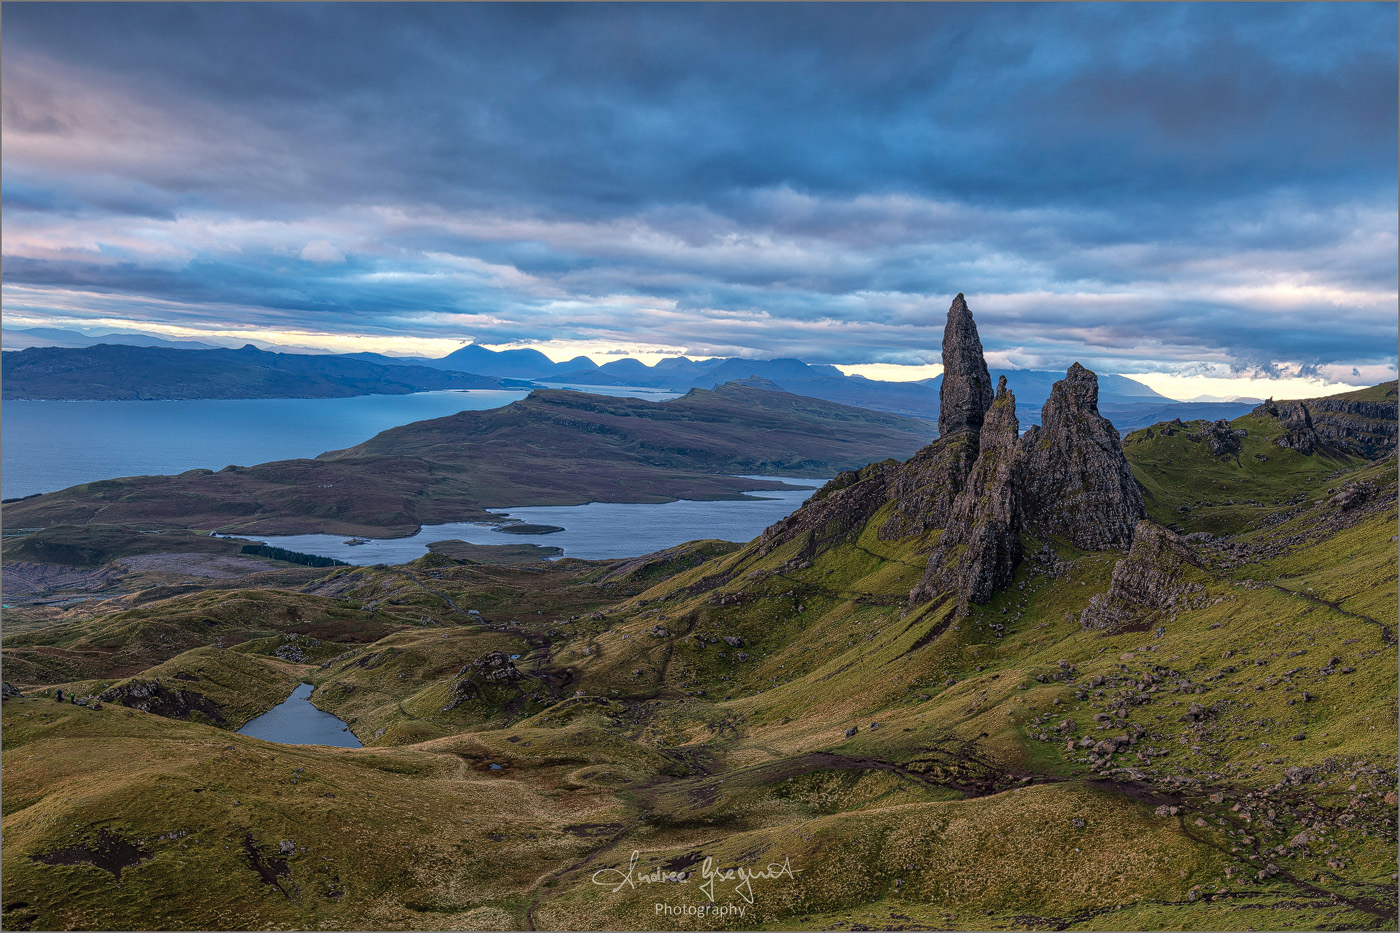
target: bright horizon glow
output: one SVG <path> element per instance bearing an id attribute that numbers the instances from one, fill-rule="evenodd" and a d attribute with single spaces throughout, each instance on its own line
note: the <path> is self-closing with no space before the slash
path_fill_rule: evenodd
<path id="1" fill-rule="evenodd" d="M 1282 400 L 1314 398 L 1353 391 L 1362 387 L 1339 382 L 1293 377 L 1266 379 L 1247 377 L 1186 376 L 1159 373 L 1155 374 L 1125 374 L 1130 378 L 1146 385 L 1158 393 L 1173 399 L 1186 400 L 1200 396 L 1235 397 Z"/>
<path id="2" fill-rule="evenodd" d="M 1289 399 L 1318 397 L 1356 390 L 1358 386 L 1337 381 L 1287 377 L 1273 379 L 1226 375 L 1182 375 L 1166 373 L 1116 373 L 1145 385 L 1168 399 L 1186 401 L 1200 396 Z M 842 365 L 836 367 L 848 375 L 858 374 L 870 379 L 893 382 L 915 381 L 932 378 L 942 373 L 943 367 L 939 364 L 908 365 L 896 364 Z M 1382 374 L 1371 385 L 1395 377 Z"/>
<path id="3" fill-rule="evenodd" d="M 943 373 L 943 364 L 897 364 L 875 363 L 873 364 L 835 364 L 837 369 L 847 375 L 858 375 L 874 380 L 896 382 L 916 381 L 933 378 Z"/>

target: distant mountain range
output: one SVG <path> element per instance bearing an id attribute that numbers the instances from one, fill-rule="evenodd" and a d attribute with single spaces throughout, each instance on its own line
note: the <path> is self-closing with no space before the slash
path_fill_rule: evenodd
<path id="1" fill-rule="evenodd" d="M 916 382 L 886 382 L 843 373 L 834 366 L 791 359 L 756 360 L 740 358 L 693 360 L 683 357 L 663 359 L 651 367 L 631 357 L 598 365 L 584 355 L 558 364 L 534 348 L 493 351 L 480 345 L 469 345 L 438 359 L 365 354 L 258 353 L 252 345 L 236 351 L 139 334 L 115 334 L 91 337 L 72 331 L 37 328 L 5 331 L 6 348 L 25 341 L 68 341 L 68 346 L 5 352 L 4 397 L 43 399 L 336 397 L 365 394 L 395 394 L 445 388 L 497 388 L 506 380 L 574 387 L 638 387 L 679 392 L 737 382 L 767 387 L 847 405 L 932 420 L 937 418 L 940 377 Z M 1122 433 L 1168 419 L 1231 419 L 1251 410 L 1256 400 L 1182 402 L 1169 399 L 1127 376 L 1100 374 L 1100 410 Z M 1017 399 L 1023 428 L 1039 423 L 1041 408 L 1062 371 L 1008 370 L 992 373 L 1005 376 Z M 115 352 L 117 343 L 195 356 L 163 357 Z M 78 342 L 103 340 L 105 350 Z"/>
<path id="2" fill-rule="evenodd" d="M 278 344 L 243 338 L 208 337 L 203 340 L 173 340 L 142 332 L 111 332 L 95 335 L 86 334 L 79 331 L 59 328 L 7 328 L 0 329 L 0 337 L 5 351 L 49 347 L 82 348 L 102 344 L 181 349 L 237 349 L 245 345 L 253 345 L 259 349 L 274 352 L 313 355 L 337 355 L 322 348 Z"/>
<path id="3" fill-rule="evenodd" d="M 483 374 L 524 378 L 555 385 L 612 387 L 633 386 L 681 392 L 733 382 L 768 387 L 845 404 L 914 417 L 937 419 L 941 376 L 915 382 L 885 382 L 843 373 L 833 365 L 809 364 L 797 359 L 756 360 L 737 358 L 694 360 L 682 357 L 661 360 L 653 366 L 628 358 L 597 365 L 585 356 L 557 364 L 536 350 L 524 349 L 495 352 L 473 344 L 438 360 L 395 358 L 372 354 L 355 354 L 357 358 L 387 365 L 422 365 L 451 369 L 462 368 Z M 1124 375 L 1100 374 L 1100 410 L 1122 433 L 1166 420 L 1231 419 L 1248 412 L 1256 400 L 1183 402 L 1168 398 Z M 1024 427 L 1040 423 L 1040 411 L 1054 383 L 1065 377 L 1062 371 L 1007 370 L 992 372 L 993 379 L 1004 374 L 1018 401 L 1018 410 Z"/>
<path id="4" fill-rule="evenodd" d="M 81 400 L 241 399 L 252 398 L 332 398 L 375 394 L 398 395 L 430 390 L 500 388 L 523 384 L 498 378 L 417 366 L 386 366 L 344 357 L 270 353 L 249 345 L 238 350 L 222 349 L 193 350 L 103 344 L 84 348 L 32 348 L 4 353 L 4 399 Z"/>
<path id="5" fill-rule="evenodd" d="M 35 348 L 59 347 L 64 348 L 82 348 L 101 344 L 167 348 L 172 349 L 219 349 L 218 345 L 199 341 L 170 340 L 143 333 L 109 333 L 91 336 L 77 331 L 55 328 L 3 328 L 3 348 L 8 351 Z"/>

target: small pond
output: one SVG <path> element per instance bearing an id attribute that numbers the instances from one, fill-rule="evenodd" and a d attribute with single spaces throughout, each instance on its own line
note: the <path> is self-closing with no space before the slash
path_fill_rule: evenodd
<path id="1" fill-rule="evenodd" d="M 288 698 L 266 713 L 251 720 L 237 732 L 252 737 L 283 744 L 324 745 L 358 748 L 363 745 L 348 728 L 346 723 L 338 718 L 313 706 L 309 700 L 314 687 L 306 682 L 298 685 Z"/>

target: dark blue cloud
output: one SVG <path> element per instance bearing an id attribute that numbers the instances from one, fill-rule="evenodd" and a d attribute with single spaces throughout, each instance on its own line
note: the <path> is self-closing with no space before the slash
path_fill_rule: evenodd
<path id="1" fill-rule="evenodd" d="M 1041 357 L 1078 352 L 1058 332 L 1088 333 L 1104 358 L 1141 362 L 1231 358 L 1239 365 L 1379 361 L 1394 358 L 1397 22 L 1394 4 L 664 4 L 18 4 L 7 6 L 3 43 L 6 282 L 29 287 L 73 290 L 183 305 L 189 320 L 212 321 L 230 304 L 274 324 L 387 333 L 412 318 L 423 333 L 495 339 L 670 339 L 665 343 L 853 362 L 936 345 L 938 311 L 957 290 L 989 296 L 979 314 L 1019 326 L 1005 341 Z M 1314 307 L 1287 299 L 1286 288 L 1321 297 L 1346 326 L 1322 325 Z M 313 241 L 344 263 L 296 260 Z M 841 325 L 842 339 L 822 346 L 817 320 Z M 638 305 L 660 305 L 665 314 L 642 321 Z M 61 248 L 64 236 L 98 251 Z"/>

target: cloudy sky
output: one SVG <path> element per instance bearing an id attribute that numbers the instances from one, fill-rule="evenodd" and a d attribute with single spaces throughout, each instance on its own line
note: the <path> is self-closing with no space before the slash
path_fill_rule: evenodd
<path id="1" fill-rule="evenodd" d="M 259 337 L 286 344 L 440 355 L 465 342 L 538 347 L 559 360 L 577 354 L 794 356 L 870 373 L 926 376 L 937 359 L 943 316 L 954 293 L 966 292 L 994 366 L 1060 369 L 1076 359 L 1105 372 L 1138 374 L 1167 394 L 1287 394 L 1301 382 L 1361 385 L 1395 377 L 1397 334 L 1397 12 L 1395 4 L 970 5 L 5 4 L 2 36 L 4 324 Z"/>

